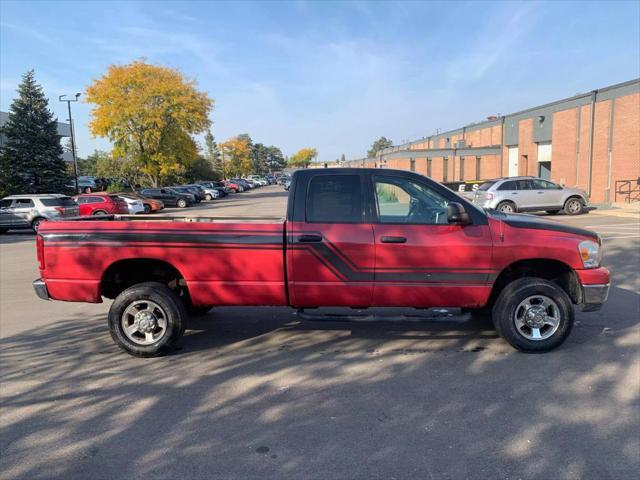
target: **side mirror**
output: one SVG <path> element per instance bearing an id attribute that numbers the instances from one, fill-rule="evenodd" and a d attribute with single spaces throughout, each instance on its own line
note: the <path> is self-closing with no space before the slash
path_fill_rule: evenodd
<path id="1" fill-rule="evenodd" d="M 466 225 L 471 223 L 470 218 L 468 214 L 465 210 L 461 203 L 454 202 L 450 202 L 447 207 L 447 219 L 449 224 Z"/>

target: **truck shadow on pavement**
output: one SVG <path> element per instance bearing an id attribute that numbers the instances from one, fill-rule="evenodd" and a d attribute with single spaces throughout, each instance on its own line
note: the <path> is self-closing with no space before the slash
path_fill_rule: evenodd
<path id="1" fill-rule="evenodd" d="M 578 316 L 579 323 L 565 346 L 545 355 L 518 354 L 496 335 L 487 319 L 461 323 L 364 324 L 298 321 L 289 308 L 220 308 L 191 323 L 178 353 L 153 360 L 129 357 L 112 344 L 103 314 L 87 318 L 72 317 L 43 328 L 0 339 L 2 370 L 2 457 L 5 478 L 296 478 L 424 478 L 433 475 L 438 478 L 629 478 L 639 466 L 638 423 L 638 293 L 615 287 L 610 294 L 619 311 Z"/>

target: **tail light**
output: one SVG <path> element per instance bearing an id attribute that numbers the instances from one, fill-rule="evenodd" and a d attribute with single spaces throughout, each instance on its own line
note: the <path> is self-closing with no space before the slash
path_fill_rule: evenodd
<path id="1" fill-rule="evenodd" d="M 43 238 L 41 235 L 37 235 L 36 239 L 37 255 L 37 259 L 40 271 L 45 269 L 44 247 L 44 243 Z"/>

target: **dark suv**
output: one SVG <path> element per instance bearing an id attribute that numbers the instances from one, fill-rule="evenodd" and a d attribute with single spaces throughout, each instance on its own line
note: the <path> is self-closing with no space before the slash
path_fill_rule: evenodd
<path id="1" fill-rule="evenodd" d="M 146 197 L 161 200 L 165 206 L 176 206 L 180 208 L 184 208 L 193 204 L 192 195 L 185 195 L 168 188 L 159 188 L 155 189 L 145 189 L 140 192 L 140 194 Z"/>

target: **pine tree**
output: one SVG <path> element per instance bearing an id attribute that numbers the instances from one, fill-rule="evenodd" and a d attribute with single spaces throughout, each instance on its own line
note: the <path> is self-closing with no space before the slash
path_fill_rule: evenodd
<path id="1" fill-rule="evenodd" d="M 69 182 L 65 163 L 62 157 L 63 151 L 57 129 L 57 120 L 48 108 L 48 101 L 41 86 L 36 83 L 33 69 L 24 74 L 18 89 L 18 96 L 11 105 L 7 122 L 2 128 L 6 141 L 0 152 L 0 189 L 3 194 L 24 193 L 54 193 L 63 191 Z"/>

